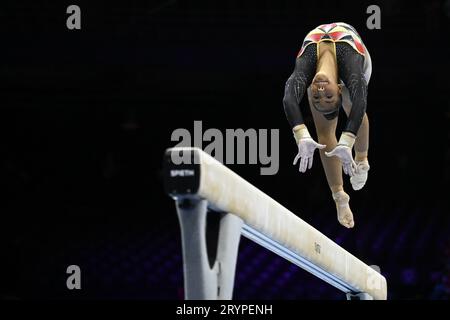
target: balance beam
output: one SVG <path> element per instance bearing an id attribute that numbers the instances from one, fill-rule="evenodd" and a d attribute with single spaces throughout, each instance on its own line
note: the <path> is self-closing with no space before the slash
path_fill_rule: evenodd
<path id="1" fill-rule="evenodd" d="M 348 299 L 353 298 L 383 300 L 387 298 L 387 280 L 378 272 L 341 247 L 316 229 L 206 153 L 197 148 L 172 148 L 166 150 L 164 161 L 164 183 L 166 192 L 175 200 L 182 234 L 185 292 L 186 299 L 231 299 L 233 288 L 239 238 L 241 234 L 309 272 L 347 294 Z M 221 214 L 217 241 L 216 257 L 208 255 L 207 225 L 207 209 L 211 209 L 209 214 Z M 184 159 L 184 163 L 180 163 L 180 158 Z"/>

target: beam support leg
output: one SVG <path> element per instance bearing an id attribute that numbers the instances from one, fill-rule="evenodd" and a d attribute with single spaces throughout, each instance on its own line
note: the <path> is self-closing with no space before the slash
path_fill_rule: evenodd
<path id="1" fill-rule="evenodd" d="M 238 217 L 234 215 L 222 212 L 218 232 L 218 241 L 216 254 L 216 258 L 211 267 L 208 258 L 206 234 L 207 210 L 207 201 L 193 198 L 185 198 L 176 201 L 176 206 L 181 229 L 183 258 L 185 297 L 186 300 L 209 300 L 222 299 L 227 300 L 232 298 L 238 249 L 243 221 Z"/>
<path id="2" fill-rule="evenodd" d="M 218 246 L 217 250 L 218 278 L 218 299 L 223 300 L 232 300 L 236 266 L 237 261 L 239 245 L 243 223 L 242 219 L 230 213 L 223 213 L 220 222 Z"/>

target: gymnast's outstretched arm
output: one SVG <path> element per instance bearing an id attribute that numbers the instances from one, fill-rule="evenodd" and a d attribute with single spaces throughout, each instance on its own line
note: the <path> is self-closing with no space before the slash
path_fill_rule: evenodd
<path id="1" fill-rule="evenodd" d="M 347 122 L 339 140 L 337 147 L 330 152 L 325 153 L 328 157 L 337 156 L 342 162 L 344 173 L 352 176 L 355 174 L 356 166 L 352 156 L 352 150 L 358 130 L 361 125 L 367 106 L 367 90 L 368 88 L 363 69 L 364 61 L 363 56 L 357 53 L 350 45 L 341 43 L 336 46 L 336 53 L 339 75 L 345 84 L 349 92 L 352 108 L 348 117 Z"/>
<path id="2" fill-rule="evenodd" d="M 297 57 L 295 69 L 287 81 L 285 87 L 285 93 L 283 101 L 284 109 L 289 123 L 293 131 L 294 137 L 298 147 L 298 153 L 293 161 L 294 166 L 300 159 L 299 171 L 304 172 L 312 167 L 314 152 L 317 149 L 322 149 L 327 146 L 319 144 L 312 139 L 305 125 L 299 106 L 302 99 L 315 74 L 317 61 L 316 44 L 312 44 L 307 46 L 301 56 Z"/>
<path id="3" fill-rule="evenodd" d="M 304 122 L 299 105 L 304 95 L 314 76 L 316 69 L 317 61 L 316 44 L 312 44 L 306 47 L 302 55 L 296 59 L 296 63 L 294 71 L 286 82 L 283 103 L 286 116 L 291 128 L 304 124 Z"/>
<path id="4" fill-rule="evenodd" d="M 356 136 L 366 111 L 367 103 L 367 97 L 368 85 L 364 75 L 363 65 L 364 67 L 364 57 L 356 52 L 349 44 L 337 44 L 337 60 L 340 78 L 343 80 L 349 92 L 352 105 L 351 111 L 348 117 L 344 132 L 349 132 Z"/>

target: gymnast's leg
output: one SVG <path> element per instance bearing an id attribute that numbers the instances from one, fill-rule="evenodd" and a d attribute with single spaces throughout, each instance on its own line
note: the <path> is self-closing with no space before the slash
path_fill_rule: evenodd
<path id="1" fill-rule="evenodd" d="M 337 144 L 336 134 L 335 134 L 338 118 L 332 120 L 328 120 L 312 106 L 311 92 L 308 88 L 308 96 L 310 107 L 315 125 L 319 143 L 327 145 L 325 149 L 319 150 L 322 163 L 326 175 L 327 181 L 332 193 L 332 196 L 336 204 L 338 220 L 342 225 L 348 228 L 352 228 L 354 226 L 353 215 L 349 205 L 350 197 L 345 192 L 343 188 L 342 167 L 341 161 L 336 157 L 329 157 L 325 156 L 325 152 L 329 152 L 335 148 Z"/>
<path id="2" fill-rule="evenodd" d="M 354 146 L 355 152 L 355 162 L 357 166 L 356 168 L 355 175 L 350 178 L 350 181 L 354 190 L 359 190 L 363 188 L 367 180 L 370 167 L 368 160 L 369 136 L 369 122 L 367 114 L 365 114 L 362 122 L 360 127 L 358 131 Z M 342 91 L 342 104 L 345 112 L 348 116 L 351 110 L 352 105 L 347 88 L 343 86 Z"/>

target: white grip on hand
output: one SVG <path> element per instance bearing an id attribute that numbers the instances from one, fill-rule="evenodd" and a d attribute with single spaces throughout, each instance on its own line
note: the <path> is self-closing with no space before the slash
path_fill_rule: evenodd
<path id="1" fill-rule="evenodd" d="M 336 156 L 341 160 L 344 173 L 352 177 L 355 173 L 356 168 L 356 164 L 353 159 L 352 153 L 352 149 L 355 142 L 356 136 L 349 132 L 343 132 L 341 136 L 337 146 L 330 152 L 325 152 L 325 155 L 329 157 Z"/>
<path id="2" fill-rule="evenodd" d="M 293 129 L 294 136 L 298 146 L 298 153 L 295 158 L 293 164 L 295 166 L 300 158 L 299 172 L 304 172 L 312 167 L 314 153 L 315 149 L 322 149 L 327 146 L 319 144 L 312 139 L 308 131 L 308 130 L 304 124 L 297 126 Z"/>
<path id="3" fill-rule="evenodd" d="M 307 138 L 311 138 L 311 137 L 307 128 L 304 124 L 296 126 L 293 129 L 294 138 L 295 138 L 297 145 L 300 140 L 300 139 Z"/>
<path id="4" fill-rule="evenodd" d="M 355 142 L 356 136 L 349 132 L 343 132 L 339 140 L 338 145 L 342 145 L 350 148 L 351 150 Z"/>

